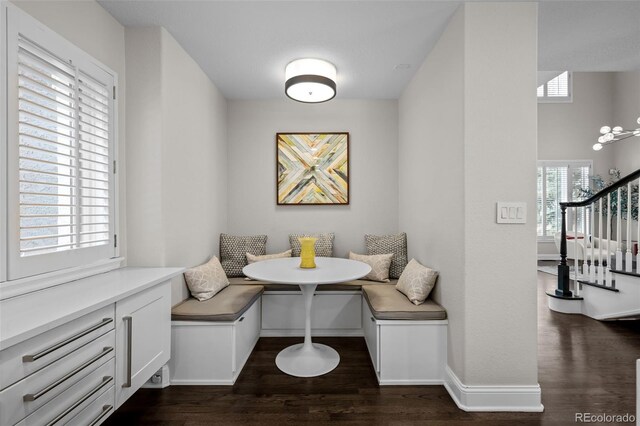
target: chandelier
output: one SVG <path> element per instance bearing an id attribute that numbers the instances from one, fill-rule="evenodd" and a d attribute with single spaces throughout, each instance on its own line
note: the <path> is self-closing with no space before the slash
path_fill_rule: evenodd
<path id="1" fill-rule="evenodd" d="M 616 126 L 612 128 L 608 126 L 603 126 L 600 130 L 601 135 L 598 139 L 597 143 L 593 145 L 593 150 L 598 151 L 602 149 L 605 145 L 609 145 L 614 143 L 628 138 L 633 136 L 640 137 L 640 127 L 633 130 L 625 130 L 620 126 Z M 640 125 L 640 117 L 638 117 L 637 124 Z"/>

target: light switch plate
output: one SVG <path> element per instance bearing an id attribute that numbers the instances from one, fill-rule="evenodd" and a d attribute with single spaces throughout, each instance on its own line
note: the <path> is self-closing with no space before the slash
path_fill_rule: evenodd
<path id="1" fill-rule="evenodd" d="M 526 202 L 497 202 L 496 207 L 496 220 L 498 224 L 526 224 Z"/>

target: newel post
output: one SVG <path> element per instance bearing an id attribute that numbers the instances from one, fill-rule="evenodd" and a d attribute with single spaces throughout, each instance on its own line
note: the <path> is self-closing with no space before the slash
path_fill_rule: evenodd
<path id="1" fill-rule="evenodd" d="M 561 239 L 560 250 L 561 260 L 558 266 L 558 275 L 557 288 L 555 291 L 555 295 L 563 297 L 572 297 L 572 293 L 570 289 L 570 269 L 567 263 L 566 220 L 566 214 L 567 206 L 561 203 L 560 205 L 562 222 L 561 229 Z"/>

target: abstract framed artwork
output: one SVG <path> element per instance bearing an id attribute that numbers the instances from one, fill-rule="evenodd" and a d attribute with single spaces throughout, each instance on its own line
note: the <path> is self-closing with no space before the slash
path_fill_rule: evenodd
<path id="1" fill-rule="evenodd" d="M 277 133 L 276 137 L 277 157 L 277 205 L 349 205 L 349 133 L 341 133 Z"/>

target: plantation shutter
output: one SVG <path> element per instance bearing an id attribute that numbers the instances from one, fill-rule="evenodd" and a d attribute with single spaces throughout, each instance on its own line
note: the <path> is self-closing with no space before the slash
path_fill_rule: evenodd
<path id="1" fill-rule="evenodd" d="M 75 139 L 77 134 L 76 113 L 77 109 L 74 70 L 62 62 L 21 38 L 19 42 L 18 62 L 19 126 L 20 254 L 26 256 L 73 248 L 77 242 L 77 156 Z"/>
<path id="2" fill-rule="evenodd" d="M 15 98 L 17 111 L 9 110 L 9 153 L 8 158 L 9 180 L 8 202 L 9 216 L 9 249 L 8 280 L 16 279 L 71 267 L 83 266 L 115 256 L 114 132 L 114 99 L 115 75 L 85 53 L 20 11 L 11 8 L 8 43 L 8 82 L 9 106 Z"/>
<path id="3" fill-rule="evenodd" d="M 586 162 L 576 161 L 569 161 L 565 163 L 561 161 L 539 161 L 537 177 L 537 214 L 538 237 L 552 238 L 555 233 L 561 231 L 561 215 L 560 202 L 574 201 L 581 200 L 581 189 L 589 188 L 591 171 L 591 165 Z M 569 231 L 575 226 L 573 209 L 567 209 L 567 222 Z M 577 218 L 577 226 L 581 231 L 583 222 L 587 221 L 586 225 L 589 225 L 587 217 L 582 214 Z"/>
<path id="4" fill-rule="evenodd" d="M 79 86 L 78 90 L 79 94 L 79 145 L 78 150 L 79 172 L 79 198 L 80 202 L 79 247 L 85 247 L 108 244 L 110 231 L 109 208 L 110 193 L 109 176 L 111 165 L 109 159 L 109 90 L 85 74 L 81 72 L 78 78 Z"/>
<path id="5" fill-rule="evenodd" d="M 569 96 L 569 81 L 568 72 L 566 71 L 561 74 L 548 82 L 547 85 L 547 97 L 565 97 Z"/>

